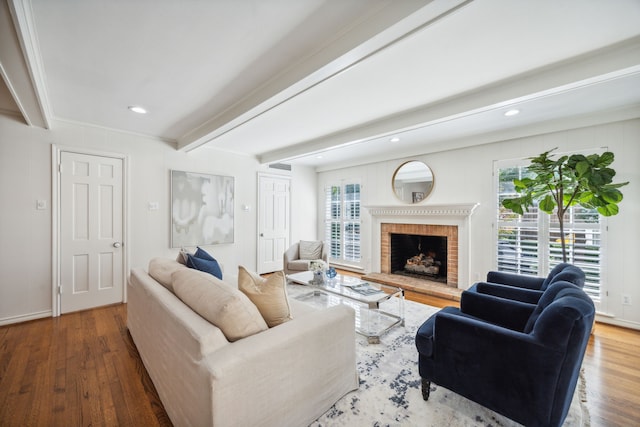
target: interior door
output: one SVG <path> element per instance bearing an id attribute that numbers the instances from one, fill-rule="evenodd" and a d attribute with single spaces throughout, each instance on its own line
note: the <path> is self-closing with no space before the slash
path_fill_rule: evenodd
<path id="1" fill-rule="evenodd" d="M 259 174 L 259 178 L 258 243 L 258 257 L 257 268 L 259 274 L 283 270 L 283 255 L 289 246 L 290 222 L 290 178 L 280 176 Z"/>
<path id="2" fill-rule="evenodd" d="M 124 266 L 123 233 L 123 159 L 62 151 L 60 155 L 60 237 L 60 306 L 62 314 L 123 301 Z"/>

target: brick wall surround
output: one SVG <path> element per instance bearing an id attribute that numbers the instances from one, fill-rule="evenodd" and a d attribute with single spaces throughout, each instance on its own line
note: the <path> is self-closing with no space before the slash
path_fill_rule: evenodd
<path id="1" fill-rule="evenodd" d="M 401 234 L 407 234 L 429 236 L 438 236 L 447 237 L 447 285 L 453 287 L 458 287 L 458 226 L 452 225 L 411 224 L 396 223 L 381 223 L 381 234 L 380 261 L 381 273 L 392 274 L 391 269 L 391 262 L 389 252 L 392 233 Z"/>

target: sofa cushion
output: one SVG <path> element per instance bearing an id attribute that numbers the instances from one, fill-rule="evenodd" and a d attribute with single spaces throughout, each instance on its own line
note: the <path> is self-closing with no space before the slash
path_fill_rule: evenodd
<path id="1" fill-rule="evenodd" d="M 194 255 L 187 253 L 187 260 L 186 265 L 191 268 L 211 274 L 219 279 L 223 277 L 221 269 L 217 260 L 210 255 L 205 251 L 198 247 Z"/>
<path id="2" fill-rule="evenodd" d="M 165 258 L 153 258 L 149 263 L 148 272 L 150 276 L 166 288 L 172 292 L 174 292 L 172 282 L 172 273 L 180 269 L 186 269 L 187 267 L 176 261 Z"/>
<path id="3" fill-rule="evenodd" d="M 238 279 L 238 287 L 257 307 L 269 327 L 273 327 L 279 325 L 292 319 L 291 311 L 286 290 L 286 280 L 283 272 L 279 271 L 272 274 L 267 278 L 262 277 L 256 273 L 248 271 L 244 266 L 239 266 Z"/>
<path id="4" fill-rule="evenodd" d="M 306 260 L 314 260 L 322 258 L 323 241 L 302 241 L 302 239 L 299 243 L 299 259 Z"/>
<path id="5" fill-rule="evenodd" d="M 229 341 L 234 341 L 269 329 L 258 309 L 249 299 L 246 295 L 211 275 L 187 269 L 180 269 L 172 274 L 174 292 L 181 300 L 201 316 L 220 329 Z"/>

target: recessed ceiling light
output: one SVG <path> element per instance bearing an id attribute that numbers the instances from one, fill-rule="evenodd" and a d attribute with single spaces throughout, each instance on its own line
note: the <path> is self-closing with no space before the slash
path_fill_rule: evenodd
<path id="1" fill-rule="evenodd" d="M 394 137 L 390 139 L 390 142 L 399 142 L 400 140 L 400 138 L 398 137 Z"/>
<path id="2" fill-rule="evenodd" d="M 146 114 L 147 112 L 148 111 L 144 108 L 139 106 L 129 106 L 128 109 L 133 112 L 140 114 Z"/>
<path id="3" fill-rule="evenodd" d="M 503 114 L 506 116 L 514 116 L 520 113 L 520 110 L 516 109 L 512 109 L 507 111 Z"/>

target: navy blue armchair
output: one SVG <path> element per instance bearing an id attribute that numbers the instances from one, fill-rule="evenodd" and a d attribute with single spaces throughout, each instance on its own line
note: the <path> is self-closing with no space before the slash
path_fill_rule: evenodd
<path id="1" fill-rule="evenodd" d="M 496 271 L 490 271 L 487 275 L 487 282 L 479 282 L 470 287 L 467 291 L 493 295 L 514 300 L 536 304 L 545 290 L 552 284 L 559 281 L 566 281 L 572 283 L 580 288 L 584 288 L 585 278 L 585 274 L 580 268 L 568 263 L 561 263 L 554 267 L 546 278 Z"/>
<path id="2" fill-rule="evenodd" d="M 584 291 L 572 284 L 560 281 L 549 286 L 536 305 L 475 293 L 464 292 L 461 299 L 461 308 L 445 307 L 422 324 L 415 339 L 419 357 L 418 361 L 424 400 L 428 399 L 432 382 L 448 389 L 522 424 L 529 426 L 560 426 L 567 416 L 595 316 L 594 304 Z"/>

